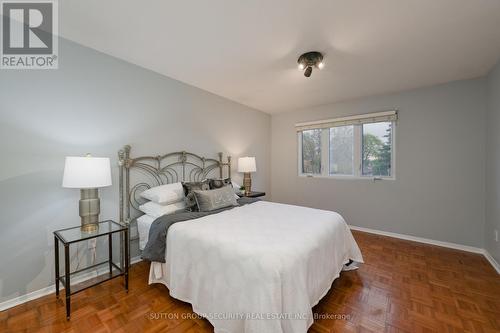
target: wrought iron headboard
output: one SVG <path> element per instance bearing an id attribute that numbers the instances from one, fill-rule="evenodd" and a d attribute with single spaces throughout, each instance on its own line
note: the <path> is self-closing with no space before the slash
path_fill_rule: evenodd
<path id="1" fill-rule="evenodd" d="M 142 191 L 155 186 L 183 181 L 200 181 L 207 178 L 210 174 L 219 170 L 218 177 L 224 178 L 224 167 L 227 167 L 227 177 L 231 178 L 231 156 L 227 157 L 226 162 L 223 161 L 223 153 L 218 152 L 218 159 L 205 158 L 185 151 L 169 153 L 164 155 L 152 156 L 145 156 L 133 158 L 130 157 L 131 146 L 126 145 L 118 152 L 119 168 L 119 190 L 120 222 L 130 223 L 131 219 L 131 207 L 137 210 L 139 205 L 144 201 L 139 195 Z M 144 177 L 131 185 L 131 171 L 136 171 Z"/>

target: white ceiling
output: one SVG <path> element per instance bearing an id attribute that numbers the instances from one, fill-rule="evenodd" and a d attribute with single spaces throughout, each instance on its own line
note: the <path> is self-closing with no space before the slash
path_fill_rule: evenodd
<path id="1" fill-rule="evenodd" d="M 500 0 L 238 0 L 185 0 L 179 1 L 157 0 L 140 1 L 124 0 L 59 0 L 60 33 L 63 37 L 216 94 L 269 113 L 285 111 L 360 97 L 408 89 L 485 75 L 500 57 Z M 325 69 L 314 72 L 308 80 L 297 70 L 296 61 L 301 53 L 312 50 L 322 51 L 325 55 Z"/>

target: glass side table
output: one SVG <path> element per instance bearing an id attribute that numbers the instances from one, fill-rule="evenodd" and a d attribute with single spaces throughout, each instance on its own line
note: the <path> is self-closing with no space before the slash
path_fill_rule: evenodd
<path id="1" fill-rule="evenodd" d="M 53 232 L 54 236 L 55 270 L 56 297 L 59 298 L 59 281 L 63 284 L 65 289 L 66 303 L 66 310 L 67 320 L 70 320 L 71 296 L 79 292 L 99 284 L 120 276 L 124 276 L 125 289 L 128 293 L 128 275 L 129 265 L 128 260 L 125 259 L 129 257 L 128 227 L 113 221 L 108 220 L 99 223 L 99 229 L 93 232 L 82 232 L 80 226 L 58 230 Z M 93 265 L 70 273 L 70 245 L 79 242 L 97 238 L 108 235 L 108 260 Z M 97 277 L 72 286 L 70 282 L 72 275 L 96 268 L 108 264 L 109 272 L 97 276 Z M 124 252 L 123 257 L 119 266 L 113 262 L 113 234 L 122 233 L 124 237 Z M 59 266 L 59 241 L 64 245 L 64 275 L 60 277 Z"/>

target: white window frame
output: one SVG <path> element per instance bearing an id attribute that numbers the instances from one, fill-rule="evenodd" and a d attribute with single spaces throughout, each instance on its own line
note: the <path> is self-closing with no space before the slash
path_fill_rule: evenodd
<path id="1" fill-rule="evenodd" d="M 298 165 L 298 171 L 301 176 L 305 176 L 310 177 L 314 176 L 317 177 L 322 175 L 323 173 L 324 168 L 325 164 L 324 143 L 324 131 L 322 131 L 321 136 L 321 164 L 320 168 L 321 172 L 320 174 L 308 173 L 304 173 L 302 172 L 303 168 L 303 159 L 302 152 L 303 154 L 302 147 L 303 149 L 302 140 L 302 130 L 301 132 L 297 132 L 298 136 L 298 159 L 297 157 Z M 327 155 L 326 153 L 327 157 L 328 159 L 328 153 Z"/>
<path id="2" fill-rule="evenodd" d="M 327 178 L 334 179 L 348 179 L 379 180 L 396 180 L 396 133 L 397 121 L 394 120 L 385 122 L 392 122 L 391 139 L 391 176 L 364 176 L 362 173 L 362 128 L 363 124 L 353 125 L 354 146 L 353 147 L 353 175 L 330 174 L 330 160 L 329 156 L 330 152 L 330 140 L 329 136 L 331 127 L 321 129 L 321 174 L 303 173 L 302 170 L 302 131 L 297 132 L 298 153 L 297 158 L 298 176 L 301 177 Z M 372 122 L 366 122 L 367 124 Z"/>
<path id="3" fill-rule="evenodd" d="M 391 176 L 362 176 L 362 169 L 361 150 L 359 156 L 360 161 L 359 164 L 359 174 L 360 178 L 367 179 L 365 178 L 377 180 L 381 179 L 396 180 L 396 157 L 395 159 L 396 153 L 396 133 L 397 121 L 392 121 L 391 134 Z M 359 137 L 361 141 L 359 146 L 362 150 L 362 139 L 363 135 L 362 126 L 359 126 L 360 130 L 360 134 Z"/>

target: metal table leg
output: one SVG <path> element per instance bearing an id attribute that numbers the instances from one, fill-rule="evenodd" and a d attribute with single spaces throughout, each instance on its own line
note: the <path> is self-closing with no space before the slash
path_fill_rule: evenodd
<path id="1" fill-rule="evenodd" d="M 128 293 L 128 286 L 129 262 L 129 241 L 128 228 L 124 231 L 125 235 L 125 274 L 124 272 L 125 280 L 125 288 Z"/>
<path id="2" fill-rule="evenodd" d="M 109 264 L 109 272 L 110 276 L 112 275 L 113 265 L 112 266 L 113 260 L 112 242 L 112 234 L 109 234 L 108 237 L 108 246 Z"/>
<path id="3" fill-rule="evenodd" d="M 66 308 L 67 320 L 71 319 L 70 318 L 70 298 L 71 294 L 70 285 L 70 261 L 69 248 L 69 244 L 65 244 L 64 246 L 65 254 L 65 286 L 66 304 Z"/>
<path id="4" fill-rule="evenodd" d="M 56 293 L 56 297 L 59 298 L 59 252 L 59 241 L 57 237 L 55 235 L 54 238 L 54 244 L 55 264 L 55 281 Z"/>

